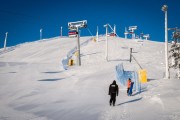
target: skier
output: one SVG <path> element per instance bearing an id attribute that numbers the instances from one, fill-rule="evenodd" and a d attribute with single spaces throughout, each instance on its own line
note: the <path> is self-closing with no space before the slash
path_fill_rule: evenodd
<path id="1" fill-rule="evenodd" d="M 115 79 L 112 84 L 110 84 L 109 88 L 110 102 L 109 100 L 110 106 L 111 106 L 113 102 L 113 106 L 115 106 L 116 98 L 116 94 L 118 96 L 119 89 L 117 84 L 116 83 Z"/>
<path id="2" fill-rule="evenodd" d="M 127 94 L 129 97 L 129 92 L 131 85 L 131 79 L 129 78 L 127 82 Z"/>

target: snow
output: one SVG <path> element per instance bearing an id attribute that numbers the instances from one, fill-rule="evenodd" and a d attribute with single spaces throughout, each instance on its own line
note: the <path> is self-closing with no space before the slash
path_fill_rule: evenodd
<path id="1" fill-rule="evenodd" d="M 175 78 L 175 71 L 171 69 L 171 79 L 164 79 L 165 70 L 164 55 L 164 43 L 145 40 L 137 40 L 125 39 L 117 37 L 109 37 L 108 61 L 105 60 L 105 37 L 101 36 L 99 42 L 89 41 L 88 43 L 81 46 L 81 66 L 71 66 L 66 70 L 63 68 L 62 61 L 72 49 L 76 47 L 76 38 L 62 38 L 58 37 L 34 42 L 25 43 L 8 48 L 4 53 L 2 48 L 0 51 L 0 111 L 0 120 L 157 120 L 180 120 L 180 87 L 179 89 L 180 80 Z M 130 64 L 129 59 L 130 48 L 133 48 L 133 55 L 143 69 L 147 69 L 148 82 L 142 85 L 141 93 L 134 92 L 132 96 L 126 96 L 126 87 L 117 82 L 120 92 L 117 98 L 115 107 L 109 106 L 109 100 L 108 89 L 110 85 L 116 77 L 115 66 L 122 63 L 125 70 L 130 71 L 137 71 L 141 69 L 134 59 Z M 84 43 L 92 37 L 81 37 L 81 43 Z M 76 61 L 76 56 L 71 56 Z"/>

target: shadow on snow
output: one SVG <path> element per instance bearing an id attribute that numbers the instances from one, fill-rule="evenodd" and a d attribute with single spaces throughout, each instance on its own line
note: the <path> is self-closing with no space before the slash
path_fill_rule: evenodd
<path id="1" fill-rule="evenodd" d="M 61 73 L 63 71 L 51 71 L 47 72 L 41 72 L 43 73 L 52 74 Z"/>
<path id="2" fill-rule="evenodd" d="M 95 52 L 95 53 L 83 54 L 82 53 L 81 57 L 91 55 L 93 55 L 98 54 L 103 52 Z"/>
<path id="3" fill-rule="evenodd" d="M 65 79 L 66 78 L 56 78 L 54 79 L 47 79 L 37 80 L 40 81 L 57 81 Z"/>
<path id="4" fill-rule="evenodd" d="M 128 101 L 124 102 L 117 105 L 118 106 L 128 103 L 134 102 L 138 101 L 142 99 L 142 97 L 140 98 L 135 99 Z"/>
<path id="5" fill-rule="evenodd" d="M 130 61 L 130 59 L 111 59 L 113 60 L 108 60 L 111 61 Z"/>
<path id="6" fill-rule="evenodd" d="M 132 96 L 135 96 L 144 92 L 149 91 L 147 89 L 143 89 L 139 92 L 135 92 L 137 93 L 132 94 Z"/>

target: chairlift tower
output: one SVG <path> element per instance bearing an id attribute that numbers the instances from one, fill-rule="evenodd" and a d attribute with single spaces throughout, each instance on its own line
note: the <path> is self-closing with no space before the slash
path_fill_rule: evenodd
<path id="1" fill-rule="evenodd" d="M 108 25 L 109 27 L 113 32 L 115 35 L 115 36 L 119 37 L 117 33 L 116 32 L 116 25 L 114 25 L 114 29 L 112 28 L 110 24 L 107 23 L 107 27 Z"/>
<path id="2" fill-rule="evenodd" d="M 142 36 L 146 39 L 144 40 L 148 40 L 150 37 L 150 35 L 149 34 L 146 34 Z"/>
<path id="3" fill-rule="evenodd" d="M 128 32 L 126 26 L 125 28 L 125 33 L 124 31 L 125 39 L 127 39 Z"/>
<path id="4" fill-rule="evenodd" d="M 80 46 L 79 33 L 79 29 L 84 28 L 88 27 L 87 26 L 87 20 L 82 20 L 84 21 L 69 22 L 68 23 L 68 28 L 69 30 L 73 30 L 76 29 L 77 33 L 77 53 L 78 51 L 77 58 L 77 62 L 78 66 L 81 66 L 81 62 L 80 51 Z"/>
<path id="5" fill-rule="evenodd" d="M 141 34 L 140 32 L 140 38 L 141 40 L 144 35 L 143 31 Z"/>
<path id="6" fill-rule="evenodd" d="M 135 39 L 135 33 L 134 32 L 137 28 L 137 26 L 129 26 L 129 30 L 132 35 L 132 39 Z"/>
<path id="7" fill-rule="evenodd" d="M 4 33 L 7 35 L 5 35 L 4 46 L 4 52 L 6 49 L 6 45 L 8 32 Z"/>

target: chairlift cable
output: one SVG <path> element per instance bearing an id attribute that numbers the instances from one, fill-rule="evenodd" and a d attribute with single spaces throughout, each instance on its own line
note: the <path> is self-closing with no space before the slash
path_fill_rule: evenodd
<path id="1" fill-rule="evenodd" d="M 115 32 L 109 23 L 108 25 L 113 32 L 115 33 Z M 115 34 L 119 37 L 117 33 Z"/>
<path id="2" fill-rule="evenodd" d="M 88 31 L 92 37 L 94 37 L 88 27 L 87 29 Z"/>

